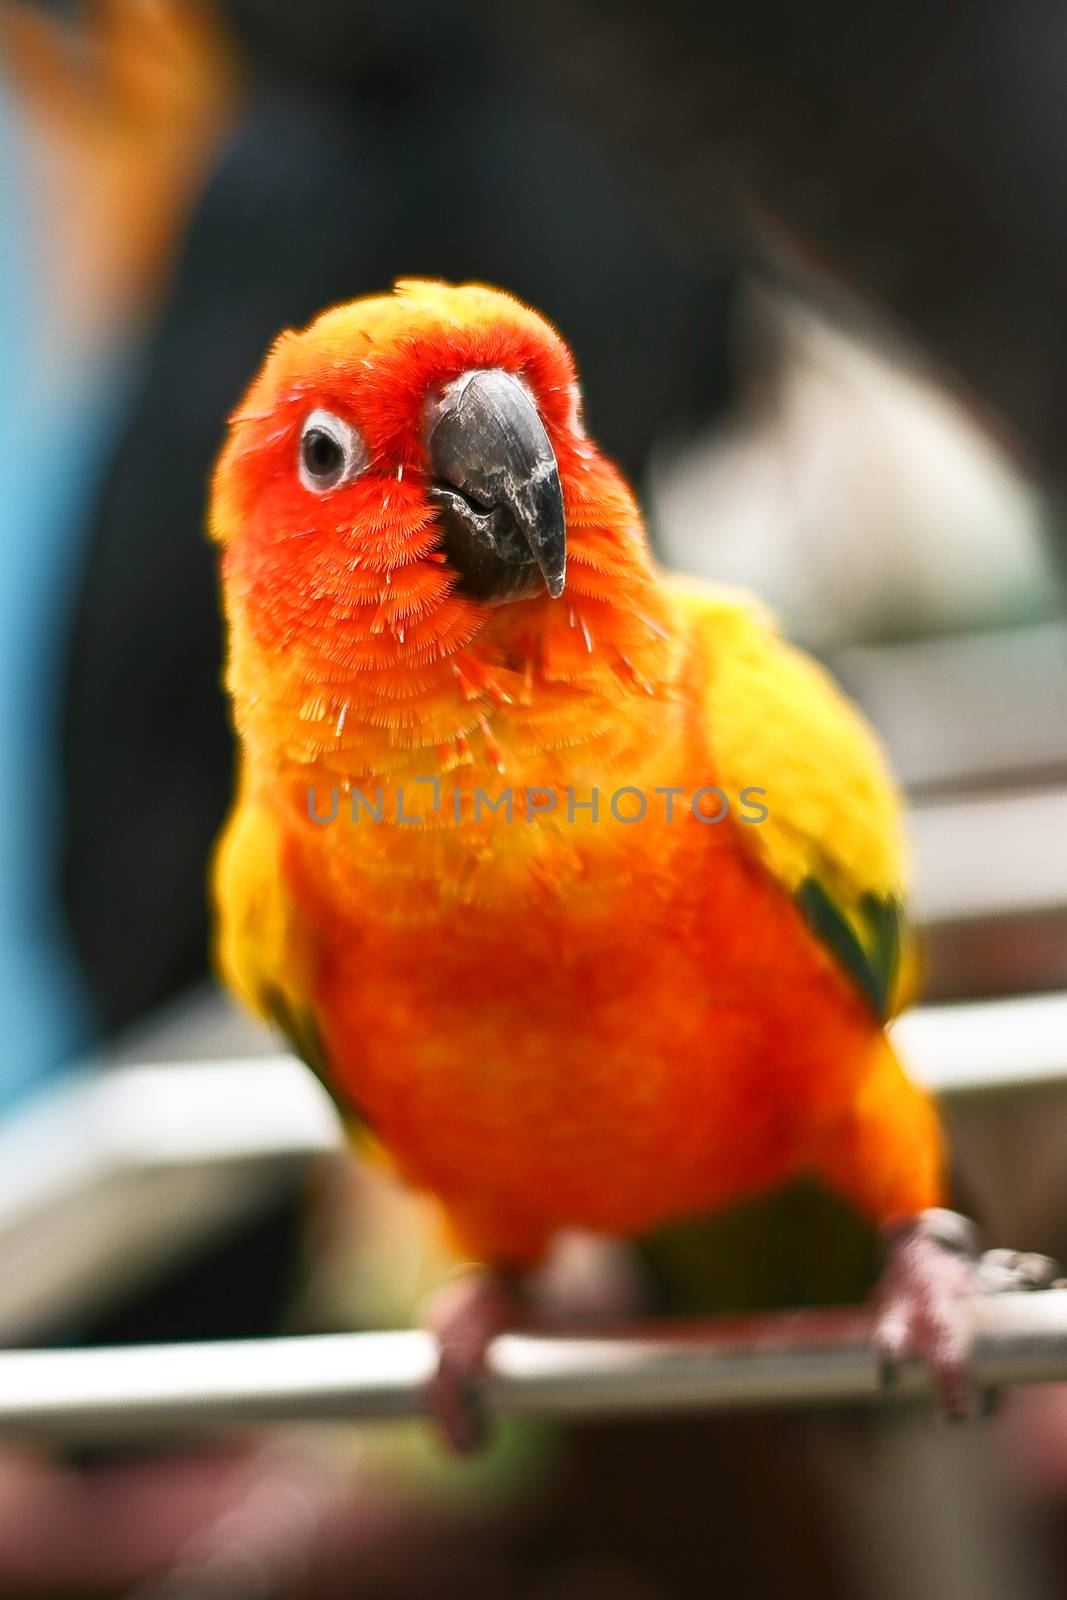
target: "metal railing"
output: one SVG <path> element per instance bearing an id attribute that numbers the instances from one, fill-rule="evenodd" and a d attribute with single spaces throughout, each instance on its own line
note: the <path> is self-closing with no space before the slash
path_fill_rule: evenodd
<path id="1" fill-rule="evenodd" d="M 422 1413 L 436 1350 L 429 1334 L 413 1331 L 312 1336 L 248 1341 L 57 1351 L 13 1351 L 0 1355 L 0 1436 L 98 1441 L 134 1433 L 185 1433 L 228 1425 L 404 1417 Z M 922 1365 L 909 1361 L 886 1378 L 871 1350 L 869 1313 L 804 1310 L 755 1318 L 625 1329 L 594 1336 L 507 1334 L 496 1338 L 489 1353 L 487 1400 L 496 1413 L 556 1417 L 731 1409 L 756 1406 L 821 1406 L 923 1396 L 930 1387 Z M 1067 1378 L 1067 1289 L 975 1298 L 975 1378 L 978 1388 Z"/>

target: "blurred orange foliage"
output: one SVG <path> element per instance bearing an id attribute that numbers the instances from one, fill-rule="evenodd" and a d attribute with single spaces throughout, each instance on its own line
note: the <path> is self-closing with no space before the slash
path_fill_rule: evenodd
<path id="1" fill-rule="evenodd" d="M 103 337 L 149 310 L 166 286 L 177 240 L 191 205 L 234 114 L 240 91 L 237 58 L 216 11 L 206 0 L 89 0 L 74 21 L 49 14 L 25 0 L 16 0 L 0 9 L 0 51 L 6 77 L 27 136 L 27 167 L 49 304 L 49 328 L 58 339 Z"/>

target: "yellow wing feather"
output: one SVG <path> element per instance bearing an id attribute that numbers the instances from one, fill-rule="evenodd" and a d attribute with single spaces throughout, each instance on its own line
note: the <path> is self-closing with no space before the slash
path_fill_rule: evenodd
<path id="1" fill-rule="evenodd" d="M 297 911 L 285 889 L 280 869 L 277 824 L 269 811 L 239 788 L 238 796 L 219 841 L 212 871 L 216 937 L 215 962 L 224 982 L 255 1014 L 280 1025 L 303 1056 L 307 1042 L 297 1021 L 306 1012 L 308 946 L 296 925 Z"/>
<path id="2" fill-rule="evenodd" d="M 666 586 L 684 621 L 694 631 L 706 657 L 708 738 L 720 785 L 732 796 L 744 788 L 763 788 L 767 819 L 744 829 L 744 837 L 779 882 L 800 903 L 815 932 L 829 946 L 879 1012 L 887 1015 L 900 1003 L 908 953 L 904 941 L 903 906 L 906 884 L 906 853 L 899 795 L 876 737 L 823 668 L 781 639 L 769 615 L 756 603 L 728 590 L 672 577 Z"/>
<path id="3" fill-rule="evenodd" d="M 313 932 L 289 893 L 282 873 L 276 820 L 268 808 L 254 800 L 240 784 L 238 795 L 218 843 L 211 876 L 216 927 L 215 962 L 222 981 L 256 1014 L 279 1028 L 295 1052 L 316 1075 L 333 1098 L 346 1129 L 367 1158 L 387 1160 L 354 1102 L 340 1098 L 325 1057 L 310 996 L 312 988 L 310 972 L 315 950 Z"/>

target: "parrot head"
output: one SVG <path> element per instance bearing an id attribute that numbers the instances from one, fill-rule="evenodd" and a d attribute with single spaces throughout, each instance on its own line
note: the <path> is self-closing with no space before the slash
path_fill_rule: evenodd
<path id="1" fill-rule="evenodd" d="M 360 727 L 363 754 L 463 737 L 475 712 L 456 703 L 491 670 L 505 695 L 528 695 L 531 671 L 540 683 L 608 691 L 617 672 L 639 677 L 662 631 L 652 624 L 651 567 L 638 511 L 625 484 L 584 432 L 574 361 L 563 339 L 537 314 L 500 290 L 404 280 L 392 292 L 328 310 L 302 331 L 282 333 L 232 419 L 212 484 L 210 530 L 222 549 L 222 589 L 230 630 L 229 684 L 240 730 L 248 738 L 253 725 L 301 758 L 344 757 Z"/>
<path id="2" fill-rule="evenodd" d="M 256 524 L 268 529 L 272 543 L 287 530 L 305 538 L 345 536 L 337 552 L 342 573 L 356 557 L 374 571 L 423 557 L 429 533 L 443 561 L 438 583 L 487 606 L 563 592 L 566 579 L 567 535 L 561 462 L 582 439 L 575 372 L 567 346 L 541 318 L 504 293 L 478 287 L 401 281 L 392 295 L 367 298 L 326 312 L 301 333 L 283 333 L 232 423 L 231 440 L 217 470 L 214 530 L 224 543 L 233 526 L 254 539 Z M 404 511 L 408 550 L 397 550 L 398 513 Z"/>

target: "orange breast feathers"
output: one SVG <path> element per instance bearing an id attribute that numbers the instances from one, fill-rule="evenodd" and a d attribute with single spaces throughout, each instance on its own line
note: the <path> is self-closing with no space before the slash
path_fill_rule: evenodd
<path id="1" fill-rule="evenodd" d="M 229 643 L 228 682 L 241 749 L 241 780 L 215 867 L 219 962 L 233 989 L 283 1026 L 347 1110 L 364 1118 L 406 1177 L 443 1201 L 463 1247 L 489 1261 L 531 1261 L 568 1224 L 629 1234 L 814 1170 L 879 1218 L 912 1211 L 940 1197 L 940 1144 L 930 1108 L 899 1070 L 869 1001 L 810 917 L 812 882 L 863 951 L 868 911 L 895 896 L 895 802 L 870 737 L 821 676 L 801 665 L 752 606 L 667 585 L 654 570 L 631 493 L 584 433 L 573 362 L 561 338 L 530 310 L 490 289 L 414 283 L 324 314 L 303 333 L 282 335 L 234 419 L 213 483 L 211 530 L 220 544 Z M 814 740 L 860 775 L 838 801 Z"/>

